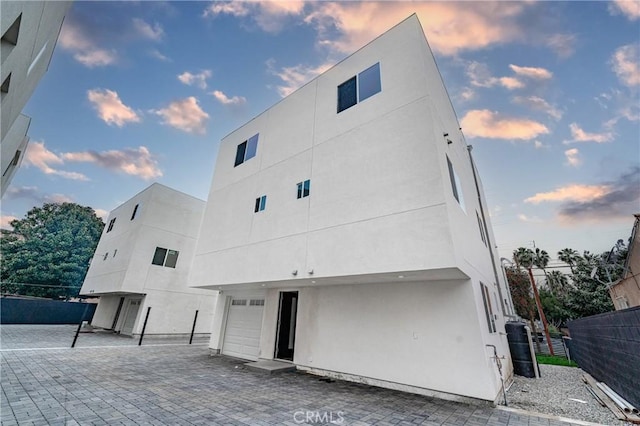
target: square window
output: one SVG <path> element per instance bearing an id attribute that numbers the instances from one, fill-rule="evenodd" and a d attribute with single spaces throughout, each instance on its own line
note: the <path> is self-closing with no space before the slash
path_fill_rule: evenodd
<path id="1" fill-rule="evenodd" d="M 155 253 L 152 262 L 153 265 L 156 265 L 163 266 L 166 255 L 168 250 L 164 248 L 158 247 L 156 247 Z"/>
<path id="2" fill-rule="evenodd" d="M 179 252 L 175 250 L 168 250 L 167 253 L 166 260 L 164 266 L 166 267 L 175 268 L 176 266 Z"/>
<path id="3" fill-rule="evenodd" d="M 247 142 L 245 141 L 237 146 L 236 158 L 235 159 L 234 167 L 236 167 L 244 162 L 245 154 L 247 146 Z"/>
<path id="4" fill-rule="evenodd" d="M 361 72 L 358 76 L 358 84 L 359 102 L 360 102 L 380 92 L 381 90 L 380 68 L 380 64 L 376 62 L 376 64 Z"/>
<path id="5" fill-rule="evenodd" d="M 338 100 L 337 111 L 338 113 L 349 108 L 357 103 L 357 97 L 356 78 L 355 76 L 338 86 Z"/>

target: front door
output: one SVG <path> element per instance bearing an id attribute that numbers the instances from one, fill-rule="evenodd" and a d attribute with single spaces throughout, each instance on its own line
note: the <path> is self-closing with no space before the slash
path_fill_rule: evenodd
<path id="1" fill-rule="evenodd" d="M 295 340 L 295 334 L 297 310 L 298 292 L 280 292 L 280 298 L 277 333 L 276 340 L 276 345 L 275 358 L 285 360 L 293 361 Z"/>
<path id="2" fill-rule="evenodd" d="M 133 330 L 138 313 L 141 303 L 141 298 L 136 300 L 130 300 L 125 319 L 121 332 L 121 334 L 129 335 L 133 335 Z"/>

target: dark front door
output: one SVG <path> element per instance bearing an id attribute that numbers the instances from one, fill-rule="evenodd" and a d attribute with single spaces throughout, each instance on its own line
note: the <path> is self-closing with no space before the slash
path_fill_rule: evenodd
<path id="1" fill-rule="evenodd" d="M 124 297 L 120 297 L 119 303 L 117 308 L 113 322 L 111 328 L 111 330 L 115 330 L 117 324 L 122 308 L 125 299 Z"/>
<path id="2" fill-rule="evenodd" d="M 295 334 L 298 296 L 298 292 L 280 292 L 280 299 L 278 321 L 278 327 L 276 339 L 276 349 L 275 358 L 280 359 L 293 361 L 295 340 Z"/>

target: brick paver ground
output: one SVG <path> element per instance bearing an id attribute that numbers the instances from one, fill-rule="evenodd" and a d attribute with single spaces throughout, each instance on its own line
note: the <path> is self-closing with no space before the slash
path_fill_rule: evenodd
<path id="1" fill-rule="evenodd" d="M 303 373 L 284 373 L 271 376 L 246 369 L 242 360 L 209 356 L 207 346 L 202 343 L 190 346 L 181 341 L 146 339 L 140 348 L 133 339 L 106 334 L 81 334 L 76 349 L 69 349 L 75 330 L 74 326 L 2 326 L 0 348 L 2 393 L 0 411 L 1 425 L 265 425 L 332 424 L 355 425 L 404 425 L 551 426 L 570 424 L 531 415 L 509 412 L 486 406 L 468 405 L 341 381 L 327 382 Z"/>

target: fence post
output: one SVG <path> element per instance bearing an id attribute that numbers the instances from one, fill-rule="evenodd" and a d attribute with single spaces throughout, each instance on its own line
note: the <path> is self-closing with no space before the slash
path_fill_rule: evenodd
<path id="1" fill-rule="evenodd" d="M 191 332 L 190 341 L 189 339 L 189 344 L 192 344 L 192 342 L 196 325 L 196 323 L 198 315 L 198 310 L 196 310 L 195 315 Z"/>
<path id="2" fill-rule="evenodd" d="M 145 331 L 147 324 L 148 319 L 151 307 L 148 307 L 144 322 L 143 327 L 138 344 L 138 346 L 141 346 Z"/>

